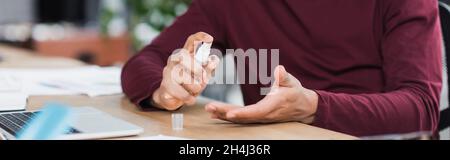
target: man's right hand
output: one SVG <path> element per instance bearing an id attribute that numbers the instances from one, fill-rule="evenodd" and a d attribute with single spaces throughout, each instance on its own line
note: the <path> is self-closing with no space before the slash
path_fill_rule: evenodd
<path id="1" fill-rule="evenodd" d="M 196 98 L 206 87 L 208 82 L 211 78 L 213 73 L 220 61 L 219 57 L 212 55 L 209 58 L 207 64 L 201 64 L 196 61 L 194 57 L 198 46 L 201 42 L 208 43 L 212 43 L 214 39 L 211 35 L 203 32 L 199 32 L 190 36 L 189 36 L 182 50 L 171 56 L 168 61 L 167 65 L 164 69 L 163 74 L 163 79 L 160 87 L 154 92 L 152 97 L 154 102 L 158 108 L 169 110 L 176 110 L 183 106 L 184 104 L 191 105 L 196 102 Z"/>

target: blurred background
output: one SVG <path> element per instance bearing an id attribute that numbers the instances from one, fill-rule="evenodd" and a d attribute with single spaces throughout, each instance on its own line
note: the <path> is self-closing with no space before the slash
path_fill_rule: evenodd
<path id="1" fill-rule="evenodd" d="M 173 22 L 176 16 L 182 14 L 187 10 L 190 0 L 114 0 L 3 0 L 2 3 L 9 5 L 0 5 L 0 42 L 36 51 L 47 56 L 61 56 L 75 58 L 88 63 L 104 66 L 111 65 L 118 63 L 123 63 L 133 54 L 147 44 L 158 35 L 160 31 Z"/>
<path id="2" fill-rule="evenodd" d="M 0 44 L 14 46 L 34 51 L 33 53 L 43 56 L 62 57 L 77 59 L 88 64 L 103 66 L 121 66 L 132 56 L 149 43 L 166 27 L 172 24 L 176 17 L 186 12 L 191 0 L 2 0 L 1 3 L 8 5 L 0 5 Z M 203 95 L 218 100 L 236 104 L 243 104 L 242 95 L 237 85 L 216 85 L 208 87 Z M 230 71 L 234 71 L 234 63 L 221 65 Z M 233 58 L 228 55 L 228 62 L 233 62 Z M 235 74 L 232 72 L 227 72 L 226 74 Z"/>

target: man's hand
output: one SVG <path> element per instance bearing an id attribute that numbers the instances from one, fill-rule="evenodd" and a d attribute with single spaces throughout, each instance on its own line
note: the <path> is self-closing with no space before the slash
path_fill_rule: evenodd
<path id="1" fill-rule="evenodd" d="M 154 92 L 152 97 L 158 108 L 169 110 L 175 110 L 186 104 L 190 105 L 196 103 L 196 97 L 206 88 L 207 84 L 210 79 L 212 74 L 218 65 L 220 60 L 217 56 L 213 55 L 209 57 L 207 64 L 200 64 L 196 62 L 194 56 L 198 45 L 203 42 L 206 43 L 213 43 L 213 37 L 206 33 L 200 32 L 189 37 L 186 42 L 182 50 L 168 58 L 169 59 L 167 65 L 164 69 L 163 74 L 163 79 L 160 88 Z"/>
<path id="2" fill-rule="evenodd" d="M 210 113 L 212 118 L 219 119 L 236 123 L 265 123 L 288 122 L 301 122 L 307 124 L 313 123 L 315 114 L 317 110 L 318 100 L 318 96 L 316 92 L 304 88 L 298 80 L 286 71 L 283 66 L 278 66 L 275 70 L 275 82 L 269 95 L 256 104 L 244 107 L 216 102 L 211 103 L 206 106 L 206 111 Z"/>

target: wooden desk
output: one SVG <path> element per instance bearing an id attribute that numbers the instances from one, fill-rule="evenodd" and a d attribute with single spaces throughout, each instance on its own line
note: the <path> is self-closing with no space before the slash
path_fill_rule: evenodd
<path id="1" fill-rule="evenodd" d="M 298 123 L 287 123 L 263 125 L 239 125 L 210 119 L 208 114 L 205 112 L 203 106 L 210 100 L 203 98 L 199 98 L 199 103 L 194 106 L 186 107 L 177 112 L 184 113 L 185 123 L 183 131 L 173 131 L 171 127 L 171 113 L 162 111 L 152 112 L 142 112 L 134 105 L 129 102 L 124 95 L 118 95 L 114 96 L 110 96 L 91 98 L 84 96 L 40 96 L 30 97 L 28 106 L 28 110 L 34 110 L 38 109 L 45 103 L 49 101 L 56 101 L 75 106 L 90 106 L 137 125 L 144 128 L 144 133 L 139 137 L 149 136 L 162 135 L 176 136 L 193 139 L 234 139 L 271 140 L 275 139 L 280 140 L 329 139 L 355 139 L 355 137 L 311 126 Z M 30 52 L 7 47 L 0 45 L 0 52 L 4 57 L 4 62 L 0 62 L 0 67 L 71 67 L 84 65 L 80 62 L 68 59 L 39 57 L 34 55 Z"/>

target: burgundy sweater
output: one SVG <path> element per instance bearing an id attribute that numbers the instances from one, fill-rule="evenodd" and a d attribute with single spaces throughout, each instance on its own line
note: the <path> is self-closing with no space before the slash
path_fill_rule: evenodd
<path id="1" fill-rule="evenodd" d="M 219 49 L 280 49 L 280 63 L 293 75 L 301 81 L 305 88 L 316 90 L 320 96 L 317 114 L 313 125 L 357 136 L 361 136 L 396 133 L 405 133 L 417 131 L 436 131 L 439 117 L 439 102 L 442 78 L 440 22 L 438 16 L 437 0 L 194 0 L 186 14 L 180 17 L 156 39 L 139 54 L 133 57 L 124 68 L 122 78 L 124 92 L 135 104 L 143 104 L 161 84 L 162 72 L 169 56 L 175 49 L 181 48 L 189 35 L 201 31 L 211 34 L 215 39 L 214 46 Z M 253 104 L 264 98 L 260 94 L 260 88 L 267 85 L 253 85 L 245 84 L 241 86 L 246 104 Z"/>

